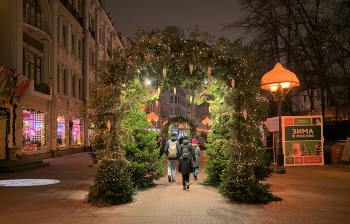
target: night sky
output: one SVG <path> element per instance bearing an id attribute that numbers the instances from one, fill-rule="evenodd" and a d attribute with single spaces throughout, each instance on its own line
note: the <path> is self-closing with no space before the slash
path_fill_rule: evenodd
<path id="1" fill-rule="evenodd" d="M 107 13 L 111 13 L 117 32 L 120 32 L 127 37 L 130 38 L 134 37 L 138 26 L 140 26 L 147 30 L 153 29 L 156 27 L 163 29 L 166 25 L 174 25 L 179 27 L 186 31 L 189 29 L 193 30 L 197 24 L 200 31 L 206 31 L 217 38 L 223 36 L 232 41 L 238 38 L 239 36 L 238 32 L 230 31 L 222 31 L 223 25 L 232 22 L 239 20 L 240 13 L 239 11 L 240 7 L 237 0 L 151 0 L 107 0 L 105 9 Z"/>

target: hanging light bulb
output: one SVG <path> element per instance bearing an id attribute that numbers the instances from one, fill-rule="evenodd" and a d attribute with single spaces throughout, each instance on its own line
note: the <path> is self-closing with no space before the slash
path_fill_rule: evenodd
<path id="1" fill-rule="evenodd" d="M 166 67 L 163 67 L 163 76 L 165 79 L 167 71 Z"/>
<path id="2" fill-rule="evenodd" d="M 193 70 L 193 64 L 190 64 L 189 66 L 190 74 L 192 74 Z"/>

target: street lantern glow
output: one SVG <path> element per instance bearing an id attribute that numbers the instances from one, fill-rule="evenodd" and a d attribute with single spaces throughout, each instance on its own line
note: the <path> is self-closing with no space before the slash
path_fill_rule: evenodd
<path id="1" fill-rule="evenodd" d="M 281 107 L 281 103 L 291 88 L 301 85 L 298 79 L 294 73 L 286 69 L 279 63 L 277 63 L 274 68 L 263 76 L 261 80 L 261 88 L 264 90 L 268 90 L 273 95 L 274 100 L 278 102 L 278 106 L 279 128 L 279 144 L 277 156 L 277 166 L 276 173 L 285 174 L 286 172 L 284 168 L 284 157 L 282 145 L 282 140 Z"/>

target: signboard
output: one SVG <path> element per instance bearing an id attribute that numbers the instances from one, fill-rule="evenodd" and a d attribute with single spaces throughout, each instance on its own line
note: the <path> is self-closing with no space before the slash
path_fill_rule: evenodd
<path id="1" fill-rule="evenodd" d="M 286 166 L 316 165 L 324 165 L 323 145 L 324 141 L 323 137 L 322 116 L 282 116 L 282 136 L 283 142 L 284 164 Z"/>

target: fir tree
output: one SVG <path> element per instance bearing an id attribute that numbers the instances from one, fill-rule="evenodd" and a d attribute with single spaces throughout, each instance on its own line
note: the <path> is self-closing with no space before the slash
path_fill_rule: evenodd
<path id="1" fill-rule="evenodd" d="M 130 109 L 127 112 L 123 121 L 123 124 L 129 128 L 129 132 L 132 137 L 129 141 L 123 143 L 125 147 L 127 160 L 131 163 L 131 176 L 134 187 L 140 189 L 149 187 L 153 185 L 154 181 L 165 175 L 165 167 L 163 166 L 164 156 L 158 161 L 159 150 L 157 147 L 157 141 L 156 137 L 158 133 L 152 130 L 148 130 L 151 124 L 146 118 L 146 113 L 140 110 L 142 103 L 146 104 L 148 100 L 152 100 L 153 98 L 158 96 L 155 91 L 149 88 L 144 88 L 141 84 L 139 80 L 135 79 L 133 83 L 129 83 L 129 89 L 123 92 L 123 104 L 127 104 Z"/>
<path id="2" fill-rule="evenodd" d="M 102 207 L 112 205 L 123 204 L 133 201 L 134 190 L 135 189 L 129 186 L 132 186 L 130 168 L 130 163 L 124 159 L 106 159 L 99 162 L 97 173 L 95 174 L 94 183 L 90 188 L 87 198 L 90 203 L 94 205 Z"/>

